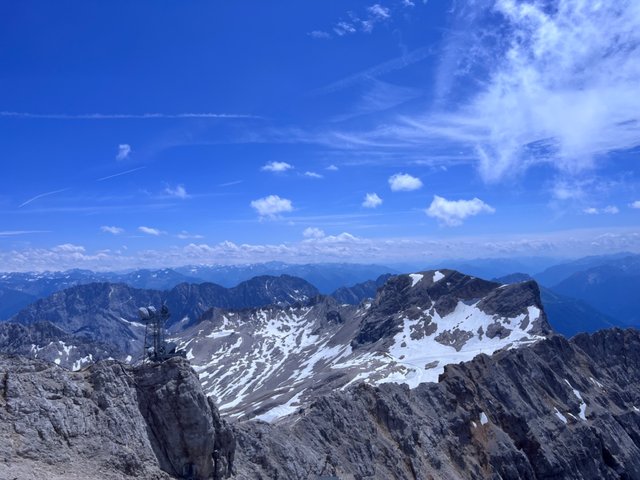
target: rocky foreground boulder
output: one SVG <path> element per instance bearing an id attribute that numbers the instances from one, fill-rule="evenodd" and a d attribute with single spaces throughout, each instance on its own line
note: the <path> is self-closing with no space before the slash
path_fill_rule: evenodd
<path id="1" fill-rule="evenodd" d="M 220 418 L 216 407 L 203 393 L 196 375 L 185 360 L 176 357 L 165 362 L 135 368 L 113 361 L 104 361 L 78 372 L 70 372 L 55 365 L 21 357 L 0 356 L 0 479 L 114 479 L 129 478 L 166 479 L 170 478 L 215 479 L 224 478 L 230 474 L 235 445 L 232 432 Z"/>
<path id="2" fill-rule="evenodd" d="M 316 398 L 311 404 L 272 424 L 259 421 L 224 423 L 213 404 L 203 393 L 196 374 L 183 358 L 135 368 L 107 360 L 75 373 L 51 364 L 21 357 L 0 356 L 0 479 L 171 479 L 306 479 L 337 478 L 342 480 L 395 479 L 640 479 L 640 331 L 613 329 L 567 339 L 555 335 L 528 346 L 475 357 L 472 361 L 447 366 L 438 383 L 423 383 L 412 389 L 406 385 L 387 383 L 377 386 L 359 384 Z"/>

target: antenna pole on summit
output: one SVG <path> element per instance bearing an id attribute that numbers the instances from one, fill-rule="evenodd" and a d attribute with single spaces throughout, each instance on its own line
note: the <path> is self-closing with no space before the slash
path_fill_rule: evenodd
<path id="1" fill-rule="evenodd" d="M 169 308 L 163 304 L 159 312 L 154 306 L 143 307 L 139 308 L 139 314 L 140 318 L 145 324 L 145 333 L 143 349 L 143 363 L 147 360 L 158 362 L 174 356 L 180 356 L 185 357 L 187 353 L 181 350 L 178 352 L 176 343 L 167 343 L 165 337 L 165 326 L 170 316 Z"/>

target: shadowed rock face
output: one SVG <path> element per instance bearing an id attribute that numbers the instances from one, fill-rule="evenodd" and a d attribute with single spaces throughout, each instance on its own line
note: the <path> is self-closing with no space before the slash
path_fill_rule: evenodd
<path id="1" fill-rule="evenodd" d="M 317 478 L 334 475 L 342 479 L 383 479 L 396 478 L 419 479 L 531 479 L 535 478 L 592 479 L 640 479 L 640 331 L 612 329 L 589 335 L 580 335 L 569 341 L 558 335 L 530 346 L 489 356 L 481 355 L 469 362 L 447 366 L 438 383 L 424 383 L 413 389 L 397 384 L 386 384 L 376 387 L 361 384 L 350 389 L 319 398 L 307 408 L 275 425 L 247 422 L 237 425 L 238 453 L 236 459 L 237 479 L 295 478 Z"/>
<path id="2" fill-rule="evenodd" d="M 216 408 L 203 393 L 198 380 L 186 361 L 177 357 L 163 363 L 133 368 L 112 361 L 100 362 L 82 371 L 73 373 L 53 365 L 20 357 L 0 356 L 0 450 L 0 478 L 108 478 L 190 478 L 197 479 L 224 478 L 230 474 L 235 444 L 232 432 L 220 418 Z"/>

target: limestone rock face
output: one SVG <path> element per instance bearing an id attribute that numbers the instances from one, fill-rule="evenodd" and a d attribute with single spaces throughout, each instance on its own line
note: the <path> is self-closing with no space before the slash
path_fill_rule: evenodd
<path id="1" fill-rule="evenodd" d="M 104 361 L 78 372 L 70 372 L 54 365 L 22 357 L 0 356 L 0 449 L 0 478 L 41 479 L 65 479 L 69 478 L 100 479 L 140 478 L 151 479 L 186 478 L 199 479 L 224 478 L 231 473 L 235 443 L 233 434 L 219 416 L 215 407 L 203 393 L 196 375 L 185 360 L 176 358 L 160 364 L 147 365 L 135 368 L 113 361 Z"/>
<path id="2" fill-rule="evenodd" d="M 307 408 L 272 425 L 256 422 L 246 422 L 236 425 L 238 441 L 236 463 L 237 479 L 305 478 L 376 479 L 580 479 L 640 479 L 640 331 L 612 329 L 568 340 L 556 335 L 527 347 L 500 352 L 492 356 L 481 355 L 468 362 L 447 366 L 438 383 L 424 383 L 413 389 L 397 384 L 384 384 L 376 387 L 363 384 L 319 398 Z"/>

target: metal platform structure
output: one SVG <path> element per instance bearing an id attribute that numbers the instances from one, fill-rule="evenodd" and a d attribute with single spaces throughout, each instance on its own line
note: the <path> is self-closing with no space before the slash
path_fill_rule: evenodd
<path id="1" fill-rule="evenodd" d="M 182 350 L 177 350 L 177 344 L 173 342 L 166 342 L 166 324 L 170 316 L 169 308 L 163 304 L 159 311 L 153 306 L 141 307 L 138 311 L 140 319 L 145 325 L 145 331 L 142 360 L 144 362 L 160 362 L 172 357 L 186 357 L 186 352 Z"/>

